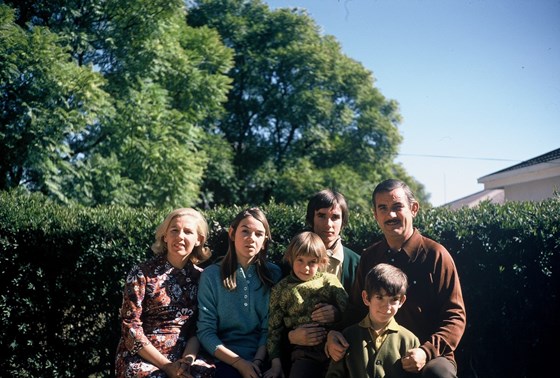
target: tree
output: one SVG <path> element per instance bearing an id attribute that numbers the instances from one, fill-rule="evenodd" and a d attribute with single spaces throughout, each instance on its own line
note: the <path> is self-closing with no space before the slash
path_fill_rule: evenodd
<path id="1" fill-rule="evenodd" d="M 259 0 L 205 0 L 184 2 L 180 0 L 35 0 L 7 1 L 16 11 L 3 7 L 0 73 L 1 129 L 0 190 L 18 186 L 45 193 L 64 202 L 73 201 L 88 205 L 119 203 L 134 206 L 211 206 L 245 203 L 261 204 L 273 200 L 290 204 L 305 200 L 310 193 L 327 186 L 345 192 L 352 207 L 369 208 L 369 193 L 377 182 L 389 176 L 405 179 L 423 200 L 423 187 L 394 162 L 401 139 L 398 127 L 400 118 L 397 101 L 386 99 L 375 86 L 373 74 L 356 61 L 344 55 L 335 37 L 322 35 L 317 25 L 303 10 L 271 10 Z"/>
<path id="2" fill-rule="evenodd" d="M 44 27 L 36 27 L 27 32 L 14 23 L 14 11 L 5 5 L 0 5 L 0 98 L 0 183 L 0 189 L 8 189 L 23 185 L 34 191 L 40 191 L 61 199 L 65 198 L 62 188 L 61 176 L 71 180 L 80 175 L 71 164 L 76 155 L 71 146 L 72 141 L 98 120 L 111 115 L 112 109 L 108 95 L 102 88 L 104 81 L 102 77 L 87 67 L 77 66 L 68 60 L 68 51 L 59 45 L 60 39 Z"/>
<path id="3" fill-rule="evenodd" d="M 48 170 L 53 178 L 48 181 L 16 159 L 10 163 L 10 168 L 23 174 L 10 176 L 12 186 L 23 185 L 31 190 L 40 190 L 63 201 L 75 201 L 89 205 L 117 203 L 139 206 L 149 205 L 160 206 L 194 205 L 200 201 L 200 186 L 208 163 L 214 152 L 208 145 L 205 131 L 198 125 L 219 115 L 229 87 L 229 78 L 223 74 L 231 65 L 231 51 L 222 44 L 216 32 L 205 28 L 192 29 L 186 25 L 184 3 L 180 0 L 167 1 L 139 0 L 124 1 L 118 0 L 65 1 L 61 4 L 46 0 L 13 2 L 18 15 L 19 33 L 25 36 L 42 31 L 50 36 L 49 47 L 43 48 L 50 56 L 44 59 L 35 58 L 33 67 L 26 59 L 35 53 L 36 46 L 25 46 L 21 37 L 12 41 L 12 49 L 25 50 L 21 55 L 7 50 L 1 55 L 9 55 L 11 60 L 4 65 L 6 74 L 15 77 L 3 86 L 5 117 L 16 117 L 20 114 L 28 114 L 11 103 L 26 103 L 33 114 L 44 107 L 46 116 L 60 112 L 60 106 L 47 97 L 81 99 L 75 116 L 83 119 L 65 117 L 63 122 L 53 119 L 57 127 L 68 127 L 54 136 L 46 127 L 31 133 L 39 140 L 53 140 L 48 146 L 33 144 L 25 139 L 15 149 L 15 143 L 6 144 L 6 153 L 11 156 L 40 155 L 34 160 L 43 165 L 41 172 Z M 99 80 L 90 86 L 98 90 L 100 94 L 88 92 L 79 98 L 73 93 L 66 94 L 50 82 L 71 83 L 76 73 Z M 35 102 L 31 104 L 22 95 L 16 81 L 21 73 L 32 69 Z M 36 81 L 40 73 L 53 71 L 46 66 L 52 63 L 67 75 Z M 20 121 L 20 129 L 7 129 L 9 138 L 24 139 L 30 129 Z M 41 157 L 47 153 L 58 159 L 47 162 Z"/>
<path id="4" fill-rule="evenodd" d="M 369 207 L 367 197 L 361 197 L 365 187 L 369 193 L 378 181 L 389 176 L 402 175 L 405 171 L 394 162 L 402 138 L 398 130 L 400 118 L 396 101 L 386 99 L 374 85 L 374 76 L 359 63 L 343 54 L 339 44 L 332 36 L 323 36 L 315 22 L 304 11 L 284 9 L 271 11 L 259 0 L 202 0 L 191 2 L 188 14 L 188 23 L 196 27 L 207 26 L 218 31 L 225 44 L 235 51 L 235 67 L 229 72 L 234 86 L 229 93 L 225 114 L 217 124 L 218 133 L 224 137 L 233 148 L 237 180 L 243 190 L 224 200 L 232 202 L 265 202 L 274 197 L 276 201 L 290 203 L 303 200 L 313 191 L 326 187 L 342 188 L 354 204 L 361 207 Z"/>

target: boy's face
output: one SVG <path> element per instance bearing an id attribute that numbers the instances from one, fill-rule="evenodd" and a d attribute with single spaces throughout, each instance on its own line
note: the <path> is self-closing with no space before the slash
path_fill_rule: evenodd
<path id="1" fill-rule="evenodd" d="M 327 249 L 331 247 L 334 242 L 339 238 L 342 226 L 342 211 L 339 204 L 335 204 L 329 208 L 322 208 L 315 211 L 313 222 L 313 231 L 320 236 Z"/>
<path id="2" fill-rule="evenodd" d="M 381 328 L 387 324 L 395 315 L 406 299 L 406 295 L 400 295 L 392 296 L 388 295 L 384 289 L 382 289 L 377 293 L 373 293 L 369 299 L 366 290 L 362 291 L 362 297 L 364 304 L 369 308 L 369 318 L 376 328 Z"/>
<path id="3" fill-rule="evenodd" d="M 314 256 L 305 256 L 301 255 L 296 257 L 293 263 L 292 269 L 297 278 L 303 281 L 307 281 L 314 277 L 319 267 L 319 259 Z"/>

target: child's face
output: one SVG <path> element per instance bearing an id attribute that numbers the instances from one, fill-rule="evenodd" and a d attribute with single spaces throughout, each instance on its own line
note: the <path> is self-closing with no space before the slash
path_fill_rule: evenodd
<path id="1" fill-rule="evenodd" d="M 303 281 L 307 281 L 314 277 L 319 267 L 319 259 L 314 256 L 297 256 L 294 261 L 292 267 L 293 271 L 297 278 Z"/>
<path id="2" fill-rule="evenodd" d="M 366 290 L 362 291 L 362 297 L 364 304 L 369 308 L 369 317 L 376 327 L 381 327 L 388 323 L 405 301 L 406 299 L 406 295 L 400 295 L 392 296 L 388 295 L 384 289 L 382 289 L 377 293 L 373 293 L 369 299 Z"/>

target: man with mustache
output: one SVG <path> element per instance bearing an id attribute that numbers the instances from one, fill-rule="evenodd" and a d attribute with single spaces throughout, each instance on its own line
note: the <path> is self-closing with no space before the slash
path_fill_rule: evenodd
<path id="1" fill-rule="evenodd" d="M 413 220 L 419 209 L 419 204 L 411 190 L 405 183 L 399 180 L 390 179 L 382 182 L 373 191 L 372 199 L 374 218 L 384 234 L 384 239 L 367 248 L 362 254 L 350 297 L 351 304 L 345 314 L 345 324 L 351 324 L 366 316 L 364 306 L 360 306 L 365 275 L 374 266 L 380 263 L 389 263 L 403 270 L 408 276 L 409 286 L 407 300 L 395 317 L 398 323 L 412 331 L 420 340 L 420 347 L 408 350 L 402 359 L 402 364 L 405 371 L 413 373 L 421 373 L 422 377 L 457 377 L 457 368 L 454 353 L 465 330 L 466 314 L 458 273 L 453 259 L 444 246 L 424 236 L 413 226 Z M 344 357 L 348 344 L 340 332 L 329 331 L 325 352 L 336 362 Z M 385 332 L 393 331 L 388 328 Z"/>

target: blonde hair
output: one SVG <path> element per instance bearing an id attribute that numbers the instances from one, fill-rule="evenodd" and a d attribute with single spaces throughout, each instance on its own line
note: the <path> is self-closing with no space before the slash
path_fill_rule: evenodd
<path id="1" fill-rule="evenodd" d="M 194 264 L 199 264 L 209 259 L 212 254 L 209 248 L 205 246 L 208 236 L 209 228 L 205 217 L 198 211 L 192 208 L 179 208 L 171 211 L 157 228 L 155 234 L 155 241 L 151 247 L 152 251 L 157 255 L 167 254 L 167 245 L 164 240 L 164 237 L 168 229 L 170 224 L 175 218 L 184 216 L 193 217 L 196 221 L 196 230 L 201 241 L 199 245 L 194 247 L 192 252 L 189 257 L 190 261 Z"/>
<path id="2" fill-rule="evenodd" d="M 313 232 L 309 231 L 305 231 L 294 236 L 290 242 L 284 255 L 284 259 L 292 268 L 294 262 L 298 256 L 315 256 L 319 261 L 319 271 L 323 271 L 327 269 L 328 259 L 326 248 L 321 238 Z"/>

